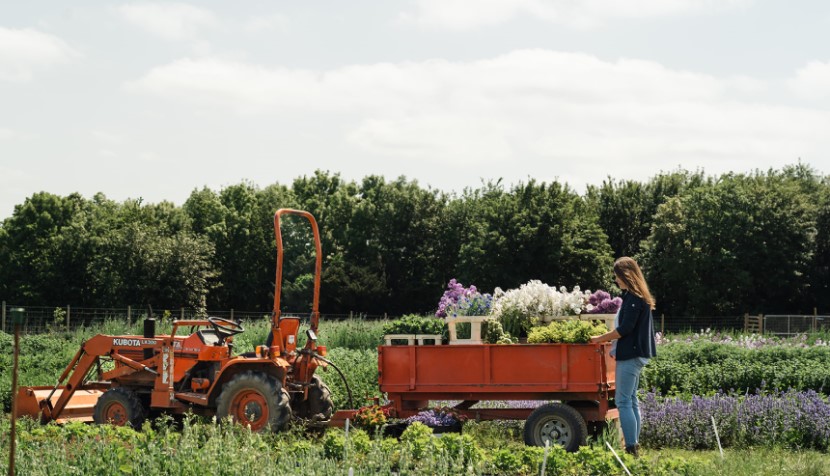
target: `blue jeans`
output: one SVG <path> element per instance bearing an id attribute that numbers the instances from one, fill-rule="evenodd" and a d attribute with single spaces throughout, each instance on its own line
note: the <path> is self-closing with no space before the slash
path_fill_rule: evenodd
<path id="1" fill-rule="evenodd" d="M 645 364 L 638 358 L 630 359 L 616 362 L 616 388 L 615 399 L 619 414 L 620 423 L 626 447 L 638 444 L 641 425 L 641 421 L 637 395 L 639 384 L 640 375 Z"/>

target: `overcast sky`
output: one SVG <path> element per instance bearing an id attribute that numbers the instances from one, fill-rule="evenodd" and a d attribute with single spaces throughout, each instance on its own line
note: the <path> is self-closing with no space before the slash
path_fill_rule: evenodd
<path id="1" fill-rule="evenodd" d="M 413 0 L 123 2 L 98 0 L 50 1 L 29 0 L 0 3 L 0 219 L 10 216 L 15 206 L 37 192 L 94 194 L 101 191 L 114 200 L 143 197 L 145 201 L 182 203 L 194 189 L 206 186 L 215 190 L 247 180 L 263 187 L 326 169 L 354 181 L 371 174 L 416 179 L 422 185 L 453 192 L 499 177 L 509 184 L 530 179 L 567 182 L 579 192 L 609 177 L 643 180 L 678 167 L 715 174 L 777 168 L 802 161 L 824 174 L 830 173 L 830 2 L 765 0 Z"/>

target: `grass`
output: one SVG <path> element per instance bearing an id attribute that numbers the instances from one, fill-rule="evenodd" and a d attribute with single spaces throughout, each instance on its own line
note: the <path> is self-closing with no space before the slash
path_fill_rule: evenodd
<path id="1" fill-rule="evenodd" d="M 180 425 L 172 425 L 169 420 L 162 420 L 137 432 L 127 428 L 77 424 L 42 426 L 26 418 L 18 423 L 17 474 L 36 475 L 91 474 L 114 475 L 132 474 L 221 475 L 345 474 L 350 467 L 358 475 L 383 474 L 423 474 L 494 475 L 539 474 L 545 450 L 523 446 L 514 428 L 501 426 L 498 422 L 467 423 L 462 435 L 446 434 L 439 438 L 370 439 L 361 430 L 353 430 L 347 440 L 342 430 L 331 429 L 324 434 L 308 434 L 296 427 L 281 434 L 256 434 L 236 425 L 219 425 L 189 417 Z M 750 448 L 726 451 L 722 460 L 718 451 L 643 450 L 640 460 L 621 455 L 633 474 L 656 475 L 722 475 L 727 476 L 788 475 L 811 476 L 830 475 L 830 455 L 811 451 L 794 451 L 775 448 Z M 606 450 L 601 440 L 575 454 L 566 454 L 560 449 L 550 450 L 546 475 L 624 474 L 616 459 Z M 0 475 L 8 472 L 9 420 L 0 415 Z"/>
<path id="2" fill-rule="evenodd" d="M 527 447 L 522 443 L 522 422 L 467 422 L 463 433 L 480 451 L 475 458 L 459 456 L 459 440 L 454 436 L 434 437 L 423 454 L 413 445 L 392 440 L 352 441 L 348 451 L 332 451 L 331 442 L 343 437 L 334 429 L 322 436 L 305 434 L 300 428 L 276 435 L 253 435 L 244 428 L 187 420 L 179 427 L 161 422 L 138 433 L 126 428 L 74 425 L 45 427 L 26 419 L 20 421 L 17 459 L 19 474 L 185 474 L 345 474 L 350 466 L 356 474 L 539 474 L 541 449 Z M 691 451 L 672 449 L 643 449 L 640 460 L 626 459 L 634 474 L 673 475 L 830 475 L 830 455 L 819 452 L 770 447 L 727 449 L 723 460 L 718 451 Z M 384 322 L 359 320 L 320 322 L 319 343 L 329 347 L 329 357 L 348 375 L 356 406 L 364 405 L 364 398 L 377 395 L 377 346 L 380 342 Z M 52 385 L 83 340 L 99 333 L 115 335 L 142 334 L 141 323 L 128 327 L 124 321 L 109 321 L 98 327 L 24 337 L 22 355 L 20 385 Z M 549 464 L 547 474 L 625 474 L 603 444 L 620 440 L 613 432 L 593 442 L 593 447 L 573 456 L 558 455 L 560 465 Z M 235 352 L 245 352 L 264 342 L 271 326 L 269 320 L 246 321 L 246 332 L 235 337 Z M 345 387 L 333 370 L 320 374 L 331 387 L 337 408 L 347 408 Z M 0 475 L 7 471 L 9 416 L 0 413 Z M 10 352 L 0 356 L 0 403 L 7 405 L 9 377 Z M 160 321 L 157 333 L 170 332 L 170 321 Z M 12 336 L 0 333 L 0 344 L 10 346 Z M 306 325 L 302 326 L 300 337 L 302 346 Z"/>

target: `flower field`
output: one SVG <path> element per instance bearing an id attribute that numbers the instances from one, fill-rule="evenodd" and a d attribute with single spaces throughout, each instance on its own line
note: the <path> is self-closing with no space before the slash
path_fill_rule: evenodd
<path id="1" fill-rule="evenodd" d="M 540 474 L 543 464 L 547 475 L 625 474 L 605 443 L 619 448 L 618 436 L 612 429 L 573 454 L 553 447 L 545 458 L 545 449 L 522 444 L 522 422 L 465 422 L 460 433 L 435 435 L 424 425 L 450 422 L 447 412 L 417 417 L 398 439 L 351 428 L 348 435 L 340 429 L 309 433 L 297 426 L 277 435 L 252 433 L 244 428 L 191 417 L 180 421 L 162 417 L 139 430 L 79 424 L 43 426 L 28 419 L 18 422 L 17 474 L 235 474 L 347 474 L 350 467 L 355 474 Z M 632 474 L 816 474 L 830 474 L 830 404 L 826 394 L 830 379 L 830 350 L 826 336 L 814 335 L 785 340 L 703 333 L 678 336 L 661 336 L 657 357 L 648 365 L 642 379 L 643 455 L 639 460 L 620 454 Z M 347 375 L 357 405 L 364 405 L 364 397 L 380 396 L 377 389 L 377 346 L 388 322 L 351 321 L 322 323 L 319 341 L 330 348 L 329 356 Z M 52 385 L 82 340 L 100 331 L 117 335 L 141 332 L 114 321 L 99 330 L 89 329 L 69 334 L 25 335 L 21 340 L 21 385 Z M 0 355 L 0 452 L 0 473 L 7 470 L 11 354 Z M 235 338 L 236 352 L 245 352 L 266 338 L 268 323 L 246 323 L 247 331 Z M 345 388 L 334 371 L 321 374 L 331 388 L 336 408 L 348 407 Z M 722 460 L 711 424 L 714 417 L 725 453 Z M 11 349 L 11 336 L 0 333 L 0 346 Z"/>

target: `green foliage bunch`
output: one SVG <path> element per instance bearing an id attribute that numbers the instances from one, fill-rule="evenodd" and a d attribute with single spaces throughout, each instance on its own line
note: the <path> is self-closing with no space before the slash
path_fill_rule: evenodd
<path id="1" fill-rule="evenodd" d="M 518 342 L 518 339 L 513 337 L 503 329 L 501 322 L 492 318 L 491 320 L 487 320 L 482 323 L 482 337 L 483 341 L 489 344 L 513 344 Z"/>
<path id="2" fill-rule="evenodd" d="M 367 453 L 372 446 L 370 436 L 364 429 L 358 428 L 349 429 L 348 440 L 344 430 L 339 428 L 332 428 L 324 434 L 321 440 L 324 455 L 328 458 L 341 460 L 347 457 L 347 451 L 359 453 Z M 348 449 L 347 444 L 350 446 Z"/>
<path id="3" fill-rule="evenodd" d="M 448 334 L 447 325 L 443 319 L 415 314 L 409 314 L 388 323 L 383 328 L 383 334 L 434 334 L 446 336 Z"/>
<path id="4" fill-rule="evenodd" d="M 641 388 L 658 391 L 663 394 L 673 394 L 680 393 L 704 395 L 719 391 L 754 392 L 759 389 L 776 389 L 813 390 L 826 393 L 830 379 L 830 347 L 824 346 L 801 347 L 797 346 L 768 346 L 755 349 L 749 349 L 732 345 L 700 341 L 692 343 L 681 342 L 661 345 L 658 349 L 658 355 L 645 368 L 641 378 Z"/>
<path id="5" fill-rule="evenodd" d="M 348 395 L 345 385 L 338 374 L 330 369 L 317 372 L 330 388 L 335 409 L 355 408 L 367 399 L 382 396 L 378 387 L 378 356 L 376 348 L 368 349 L 355 349 L 333 348 L 328 351 L 328 358 L 334 362 L 346 375 L 354 400 L 351 408 L 349 404 Z"/>
<path id="6" fill-rule="evenodd" d="M 402 444 L 406 446 L 414 458 L 423 458 L 432 447 L 432 429 L 420 422 L 414 422 L 407 427 L 401 435 L 400 440 Z"/>
<path id="7" fill-rule="evenodd" d="M 535 327 L 530 330 L 528 337 L 528 343 L 589 343 L 590 337 L 603 334 L 607 332 L 605 325 L 598 321 L 585 321 L 574 319 L 554 321 L 545 326 Z"/>

